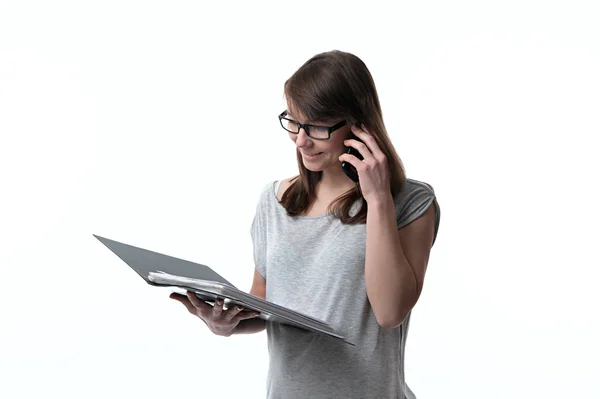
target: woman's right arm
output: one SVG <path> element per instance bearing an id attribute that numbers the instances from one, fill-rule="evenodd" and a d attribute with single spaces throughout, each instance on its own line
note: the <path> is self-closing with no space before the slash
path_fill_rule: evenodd
<path id="1" fill-rule="evenodd" d="M 246 334 L 257 333 L 265 330 L 266 326 L 266 321 L 262 319 L 258 318 L 249 319 L 241 320 L 232 334 Z M 252 286 L 250 292 L 250 294 L 261 298 L 266 300 L 266 281 L 258 271 L 255 267 Z"/>
<path id="2" fill-rule="evenodd" d="M 223 309 L 223 299 L 219 298 L 216 301 L 214 306 L 209 305 L 199 298 L 193 292 L 188 291 L 187 296 L 175 293 L 171 293 L 170 297 L 182 303 L 187 308 L 189 312 L 203 320 L 209 329 L 215 334 L 221 336 L 230 336 L 233 334 L 247 334 L 260 332 L 266 328 L 266 321 L 257 317 L 261 314 L 255 311 L 243 311 L 243 307 L 235 306 L 226 310 Z M 255 268 L 253 283 L 249 294 L 265 299 L 266 295 L 266 281 Z"/>

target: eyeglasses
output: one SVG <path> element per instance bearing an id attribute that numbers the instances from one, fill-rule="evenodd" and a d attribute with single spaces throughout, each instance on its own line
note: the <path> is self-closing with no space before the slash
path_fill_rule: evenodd
<path id="1" fill-rule="evenodd" d="M 330 139 L 332 133 L 337 130 L 344 126 L 347 122 L 345 120 L 338 123 L 334 125 L 329 127 L 325 126 L 320 126 L 308 124 L 302 124 L 294 120 L 287 118 L 287 111 L 283 111 L 279 116 L 279 119 L 282 127 L 287 131 L 294 134 L 298 134 L 301 128 L 303 128 L 308 136 L 316 140 L 326 140 Z"/>

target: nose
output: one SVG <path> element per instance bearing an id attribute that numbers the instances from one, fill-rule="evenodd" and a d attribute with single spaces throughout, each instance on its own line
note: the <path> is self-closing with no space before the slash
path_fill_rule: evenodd
<path id="1" fill-rule="evenodd" d="M 312 141 L 306 133 L 304 129 L 302 127 L 296 136 L 296 140 L 295 141 L 297 146 L 300 147 L 305 147 L 310 146 L 311 143 L 312 145 Z"/>

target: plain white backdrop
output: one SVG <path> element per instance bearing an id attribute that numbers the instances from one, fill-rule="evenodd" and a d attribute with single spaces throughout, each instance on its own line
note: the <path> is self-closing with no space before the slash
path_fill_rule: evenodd
<path id="1" fill-rule="evenodd" d="M 100 235 L 211 266 L 243 290 L 249 290 L 254 266 L 249 231 L 259 193 L 268 182 L 296 174 L 295 148 L 276 118 L 283 109 L 283 83 L 308 57 L 336 48 L 356 54 L 369 66 L 378 88 L 386 125 L 410 176 L 434 186 L 442 212 L 439 236 L 432 252 L 423 294 L 413 313 L 406 360 L 407 381 L 419 399 L 452 398 L 598 398 L 600 316 L 598 310 L 598 182 L 597 140 L 600 130 L 600 5 L 595 1 L 411 2 L 342 2 L 54 1 L 0 1 L 0 398 L 212 397 L 227 398 L 264 398 L 268 355 L 265 334 L 217 338 L 161 289 L 150 287 L 91 235 Z"/>

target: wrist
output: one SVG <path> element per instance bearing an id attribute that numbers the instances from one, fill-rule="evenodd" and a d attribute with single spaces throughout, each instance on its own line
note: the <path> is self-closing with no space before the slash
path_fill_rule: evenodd
<path id="1" fill-rule="evenodd" d="M 246 319 L 242 320 L 236 325 L 231 334 L 231 335 L 238 334 L 250 334 L 259 332 L 263 331 L 266 327 L 266 321 L 263 319 L 257 317 L 257 318 Z"/>
<path id="2" fill-rule="evenodd" d="M 365 199 L 368 205 L 368 211 L 373 210 L 373 211 L 384 212 L 390 209 L 394 209 L 395 211 L 395 206 L 393 198 L 391 193 L 381 195 L 377 196 L 370 199 L 369 200 Z"/>

